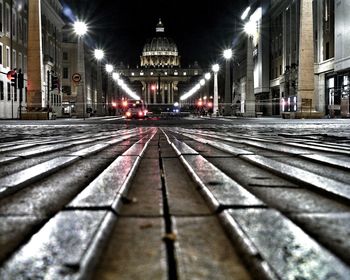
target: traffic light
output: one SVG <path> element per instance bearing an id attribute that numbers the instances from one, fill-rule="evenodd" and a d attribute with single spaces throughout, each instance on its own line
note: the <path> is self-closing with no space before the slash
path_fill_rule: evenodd
<path id="1" fill-rule="evenodd" d="M 20 68 L 17 75 L 17 79 L 18 89 L 23 89 L 24 87 L 24 76 Z"/>
<path id="2" fill-rule="evenodd" d="M 7 74 L 8 81 L 9 79 L 11 82 L 11 86 L 13 86 L 16 90 L 17 88 L 17 72 L 14 70 L 10 70 Z"/>
<path id="3" fill-rule="evenodd" d="M 58 89 L 59 87 L 59 80 L 57 76 L 51 75 L 51 90 Z"/>

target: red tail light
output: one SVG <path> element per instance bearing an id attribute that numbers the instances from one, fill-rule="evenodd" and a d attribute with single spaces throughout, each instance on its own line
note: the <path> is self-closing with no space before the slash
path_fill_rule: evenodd
<path id="1" fill-rule="evenodd" d="M 129 112 L 126 112 L 126 117 L 131 117 L 131 112 L 127 111 Z"/>

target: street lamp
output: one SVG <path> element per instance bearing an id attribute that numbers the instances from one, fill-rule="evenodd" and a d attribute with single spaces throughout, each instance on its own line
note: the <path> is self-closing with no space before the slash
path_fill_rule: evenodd
<path id="1" fill-rule="evenodd" d="M 219 64 L 215 64 L 212 66 L 212 70 L 214 73 L 214 95 L 213 106 L 213 110 L 214 114 L 217 114 L 218 112 L 218 74 L 219 68 L 220 70 Z"/>
<path id="2" fill-rule="evenodd" d="M 85 121 L 85 89 L 84 91 L 85 83 L 85 73 L 84 52 L 84 46 L 83 37 L 87 32 L 87 26 L 84 22 L 80 21 L 76 21 L 74 24 L 74 31 L 77 36 L 78 36 L 77 47 L 77 61 L 78 65 L 77 70 L 78 70 L 78 74 L 80 74 L 81 80 L 81 84 L 78 85 L 77 94 L 77 102 L 76 106 L 78 115 L 82 115 Z"/>
<path id="3" fill-rule="evenodd" d="M 97 61 L 97 90 L 98 88 L 97 97 L 97 113 L 98 115 L 102 115 L 102 85 L 101 66 L 101 60 L 103 59 L 104 55 L 104 51 L 100 49 L 95 49 L 94 51 L 94 55 Z"/>
<path id="4" fill-rule="evenodd" d="M 225 102 L 224 111 L 225 115 L 231 115 L 231 107 L 232 99 L 230 87 L 230 61 L 232 57 L 233 54 L 232 49 L 226 49 L 225 51 L 224 49 L 223 55 L 226 61 L 225 67 L 226 65 L 225 74 Z"/>

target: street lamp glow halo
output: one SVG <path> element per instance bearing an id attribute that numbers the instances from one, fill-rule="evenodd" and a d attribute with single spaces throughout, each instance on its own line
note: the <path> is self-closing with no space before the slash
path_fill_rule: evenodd
<path id="1" fill-rule="evenodd" d="M 210 73 L 206 73 L 205 75 L 205 79 L 208 80 L 212 79 L 211 78 L 211 74 Z"/>
<path id="2" fill-rule="evenodd" d="M 205 79 L 201 79 L 200 81 L 200 85 L 203 86 L 205 85 Z"/>
<path id="3" fill-rule="evenodd" d="M 120 77 L 119 73 L 115 72 L 113 72 L 112 77 L 114 80 L 118 80 Z"/>
<path id="4" fill-rule="evenodd" d="M 227 49 L 225 50 L 224 50 L 223 54 L 224 58 L 228 60 L 229 59 L 231 59 L 233 54 L 232 49 Z"/>
<path id="5" fill-rule="evenodd" d="M 79 36 L 84 36 L 87 32 L 88 29 L 86 23 L 82 21 L 81 21 L 77 20 L 79 21 L 74 22 L 74 32 Z"/>
<path id="6" fill-rule="evenodd" d="M 212 71 L 215 73 L 217 73 L 220 69 L 220 68 L 219 64 L 214 64 L 212 67 Z"/>
<path id="7" fill-rule="evenodd" d="M 242 14 L 241 16 L 241 20 L 245 20 L 247 18 L 248 14 L 251 9 L 251 8 L 249 5 Z"/>
<path id="8" fill-rule="evenodd" d="M 102 60 L 104 56 L 104 51 L 101 49 L 95 49 L 94 52 L 95 58 L 98 60 Z"/>
<path id="9" fill-rule="evenodd" d="M 255 34 L 256 30 L 256 23 L 254 21 L 250 21 L 246 23 L 244 27 L 244 30 L 248 35 L 253 36 Z"/>
<path id="10" fill-rule="evenodd" d="M 107 73 L 109 73 L 113 72 L 114 68 L 113 65 L 109 64 L 106 64 L 105 68 Z"/>

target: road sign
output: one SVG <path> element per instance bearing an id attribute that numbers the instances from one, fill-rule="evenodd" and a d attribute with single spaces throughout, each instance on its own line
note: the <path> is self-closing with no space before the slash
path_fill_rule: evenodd
<path id="1" fill-rule="evenodd" d="M 72 76 L 72 80 L 77 83 L 81 81 L 81 75 L 78 73 L 74 73 Z"/>

